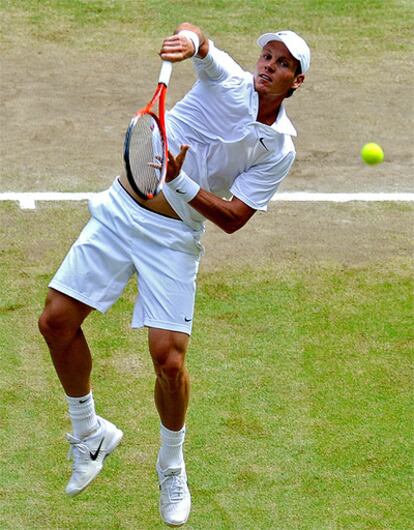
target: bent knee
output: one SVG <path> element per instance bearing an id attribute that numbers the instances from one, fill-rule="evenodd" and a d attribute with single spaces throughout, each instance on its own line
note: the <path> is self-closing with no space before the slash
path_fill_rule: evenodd
<path id="1" fill-rule="evenodd" d="M 74 336 L 79 328 L 80 327 L 69 320 L 64 314 L 55 313 L 51 310 L 45 309 L 38 321 L 38 325 L 40 332 L 46 340 L 59 338 L 63 340 Z"/>
<path id="2" fill-rule="evenodd" d="M 83 320 L 92 309 L 79 302 L 59 293 L 54 293 L 52 290 L 47 297 L 45 308 L 38 321 L 38 325 L 40 332 L 46 340 L 58 338 L 62 340 L 69 339 L 77 333 Z"/>

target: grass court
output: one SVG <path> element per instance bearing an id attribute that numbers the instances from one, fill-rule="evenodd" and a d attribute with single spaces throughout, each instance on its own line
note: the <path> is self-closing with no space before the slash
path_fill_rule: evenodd
<path id="1" fill-rule="evenodd" d="M 413 313 L 412 232 L 414 207 L 410 203 L 354 204 L 303 204 L 275 202 L 264 215 L 257 214 L 241 232 L 229 237 L 208 223 L 205 239 L 206 255 L 200 271 L 194 330 L 188 357 L 192 386 L 186 447 L 186 462 L 194 504 L 188 530 L 408 530 L 412 528 L 413 374 Z M 412 191 L 413 113 L 409 100 L 412 60 L 413 5 L 407 1 L 355 0 L 231 1 L 4 0 L 1 5 L 1 73 L 2 83 L 0 191 L 99 191 L 110 184 L 121 162 L 122 139 L 130 115 L 151 93 L 158 68 L 157 50 L 160 42 L 183 19 L 199 24 L 218 45 L 232 53 L 247 68 L 253 68 L 258 51 L 254 41 L 260 33 L 290 27 L 306 37 L 314 54 L 307 82 L 286 106 L 298 131 L 298 159 L 282 190 L 345 191 Z M 136 295 L 134 281 L 108 315 L 92 314 L 84 328 L 94 355 L 93 385 L 97 411 L 125 431 L 122 446 L 110 457 L 96 482 L 76 499 L 66 498 L 64 490 L 70 471 L 64 434 L 69 428 L 65 401 L 37 326 L 49 280 L 89 216 L 85 202 L 38 203 L 35 210 L 21 210 L 16 202 L 0 202 L 1 272 L 0 321 L 0 528 L 7 530 L 155 530 L 165 528 L 159 518 L 155 461 L 158 448 L 158 419 L 152 399 L 154 375 L 146 345 L 146 332 L 130 330 L 131 309 Z M 359 160 L 359 147 L 367 141 L 377 141 L 385 147 L 385 164 L 369 168 Z M 192 85 L 191 66 L 180 65 L 171 83 L 169 107 Z"/>

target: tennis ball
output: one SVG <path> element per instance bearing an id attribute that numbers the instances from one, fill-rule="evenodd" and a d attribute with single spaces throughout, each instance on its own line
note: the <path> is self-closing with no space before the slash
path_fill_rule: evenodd
<path id="1" fill-rule="evenodd" d="M 366 163 L 370 165 L 374 165 L 380 163 L 384 160 L 384 153 L 382 149 L 378 144 L 374 143 L 367 143 L 362 147 L 361 152 L 361 157 L 364 161 Z"/>

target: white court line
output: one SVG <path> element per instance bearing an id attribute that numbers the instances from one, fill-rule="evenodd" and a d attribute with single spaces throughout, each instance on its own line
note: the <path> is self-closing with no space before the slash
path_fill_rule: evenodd
<path id="1" fill-rule="evenodd" d="M 373 193 L 369 192 L 343 193 L 300 192 L 282 192 L 274 195 L 272 201 L 308 202 L 351 202 L 355 201 L 370 202 L 383 202 L 387 201 L 392 202 L 397 201 L 414 202 L 414 193 L 406 192 L 392 192 L 388 193 L 384 192 L 377 192 Z"/>
<path id="2" fill-rule="evenodd" d="M 383 192 L 373 193 L 364 192 L 356 193 L 329 193 L 307 192 L 279 192 L 273 197 L 271 201 L 306 202 L 332 202 L 341 203 L 357 201 L 364 202 L 414 202 L 414 193 L 406 192 L 395 192 L 387 193 Z M 13 201 L 19 203 L 21 209 L 36 209 L 36 202 L 43 201 L 77 201 L 88 200 L 96 194 L 92 192 L 78 193 L 50 192 L 4 192 L 0 194 L 0 201 Z"/>
<path id="3" fill-rule="evenodd" d="M 92 192 L 84 193 L 76 193 L 54 192 L 7 192 L 3 193 L 0 193 L 0 201 L 11 201 L 18 202 L 21 209 L 36 209 L 36 202 L 41 201 L 77 201 L 88 200 L 97 194 Z"/>

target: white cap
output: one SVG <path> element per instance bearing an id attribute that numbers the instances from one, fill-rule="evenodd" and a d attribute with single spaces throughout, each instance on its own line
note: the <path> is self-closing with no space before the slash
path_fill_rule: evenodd
<path id="1" fill-rule="evenodd" d="M 274 33 L 266 33 L 260 36 L 257 42 L 258 45 L 263 48 L 267 44 L 272 41 L 280 41 L 287 47 L 292 56 L 300 62 L 302 73 L 304 73 L 309 69 L 310 63 L 310 50 L 304 39 L 294 32 L 287 30 L 285 31 L 281 31 Z"/>

